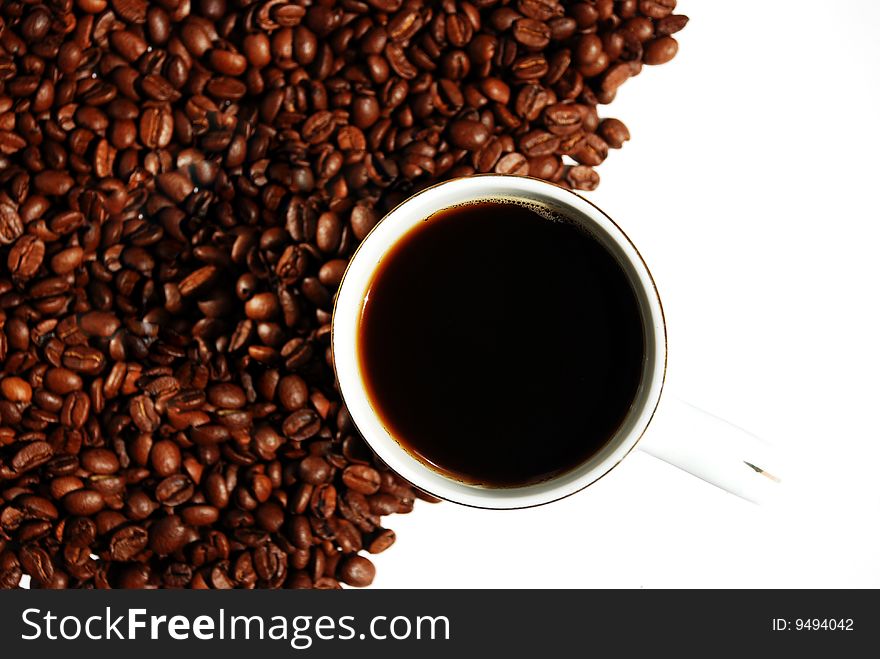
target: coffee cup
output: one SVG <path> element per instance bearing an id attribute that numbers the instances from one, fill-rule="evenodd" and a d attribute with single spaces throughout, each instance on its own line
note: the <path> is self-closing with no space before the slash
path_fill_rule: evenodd
<path id="1" fill-rule="evenodd" d="M 443 182 L 416 193 L 388 213 L 362 241 L 346 270 L 336 298 L 332 328 L 334 363 L 341 394 L 354 424 L 372 450 L 391 469 L 418 488 L 434 496 L 460 504 L 489 509 L 515 509 L 549 503 L 583 490 L 610 472 L 636 447 L 745 499 L 758 503 L 775 494 L 780 484 L 778 454 L 770 445 L 729 423 L 690 406 L 664 391 L 667 362 L 667 330 L 660 296 L 653 277 L 639 251 L 616 222 L 580 194 L 537 179 L 519 176 L 480 175 Z M 378 271 L 394 250 L 406 249 L 403 241 L 426 222 L 436 221 L 446 209 L 501 200 L 543 208 L 573 223 L 611 255 L 629 282 L 637 304 L 643 342 L 639 380 L 622 420 L 599 448 L 573 467 L 540 481 L 500 486 L 465 480 L 436 467 L 426 457 L 415 454 L 383 417 L 366 384 L 371 376 L 365 370 L 363 331 L 364 311 Z"/>

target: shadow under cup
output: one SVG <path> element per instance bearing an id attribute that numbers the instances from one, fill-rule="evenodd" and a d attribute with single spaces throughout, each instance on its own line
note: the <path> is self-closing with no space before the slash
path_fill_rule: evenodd
<path id="1" fill-rule="evenodd" d="M 566 496 L 590 484 L 612 469 L 634 446 L 648 425 L 659 400 L 665 372 L 666 338 L 661 305 L 652 278 L 638 252 L 625 235 L 604 213 L 575 193 L 533 178 L 487 175 L 445 182 L 416 194 L 388 214 L 364 240 L 349 265 L 339 291 L 333 318 L 333 345 L 335 364 L 341 392 L 356 427 L 381 460 L 412 484 L 433 495 L 462 504 L 487 508 L 518 508 L 546 503 Z M 371 285 L 394 250 L 418 234 L 422 222 L 452 207 L 490 201 L 523 203 L 548 209 L 581 227 L 612 256 L 628 281 L 637 303 L 644 345 L 641 376 L 628 411 L 611 437 L 579 464 L 542 481 L 523 485 L 507 484 L 503 487 L 474 483 L 436 467 L 407 448 L 407 442 L 397 440 L 392 423 L 385 422 L 375 399 L 369 395 L 370 376 L 365 371 L 361 353 L 361 321 Z"/>

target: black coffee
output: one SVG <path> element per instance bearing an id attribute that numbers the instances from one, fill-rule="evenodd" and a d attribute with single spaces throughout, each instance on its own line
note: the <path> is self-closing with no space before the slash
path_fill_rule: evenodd
<path id="1" fill-rule="evenodd" d="M 410 232 L 384 258 L 372 282 L 361 319 L 359 349 L 368 395 L 385 426 L 412 455 L 461 481 L 499 487 L 536 483 L 559 474 L 586 461 L 608 441 L 626 416 L 638 388 L 644 356 L 644 339 L 636 297 L 620 265 L 597 241 L 571 223 L 553 217 L 544 208 L 492 201 L 457 207 L 439 212 Z"/>

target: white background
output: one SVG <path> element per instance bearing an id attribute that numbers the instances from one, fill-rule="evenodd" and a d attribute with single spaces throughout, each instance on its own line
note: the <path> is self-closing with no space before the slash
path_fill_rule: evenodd
<path id="1" fill-rule="evenodd" d="M 555 504 L 525 511 L 488 512 L 447 504 L 417 504 L 415 513 L 386 520 L 399 536 L 395 546 L 377 558 L 376 587 L 880 587 L 880 435 L 875 418 L 880 407 L 880 300 L 878 295 L 880 103 L 880 3 L 872 1 L 742 0 L 736 3 L 683 0 L 678 9 L 692 20 L 681 34 L 679 55 L 668 65 L 648 68 L 624 86 L 604 114 L 624 120 L 633 139 L 599 168 L 603 184 L 589 197 L 622 225 L 650 265 L 664 301 L 671 341 L 667 390 L 752 431 L 783 449 L 790 463 L 781 497 L 771 506 L 754 506 L 638 451 L 588 490 Z"/>

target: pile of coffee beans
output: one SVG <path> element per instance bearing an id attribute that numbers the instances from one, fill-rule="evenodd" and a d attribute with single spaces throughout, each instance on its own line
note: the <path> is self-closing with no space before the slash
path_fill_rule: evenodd
<path id="1" fill-rule="evenodd" d="M 625 124 L 597 113 L 642 66 L 667 63 L 678 51 L 674 35 L 687 21 L 668 0 L 2 0 L 0 12 L 0 587 L 17 587 L 25 574 L 34 588 L 179 587 L 214 588 L 366 586 L 373 580 L 374 566 L 362 553 L 380 553 L 395 541 L 381 517 L 410 511 L 420 494 L 377 462 L 353 427 L 335 386 L 329 338 L 333 298 L 349 254 L 388 208 L 430 182 L 480 172 L 527 174 L 588 190 L 599 183 L 594 168 L 630 137 Z"/>

